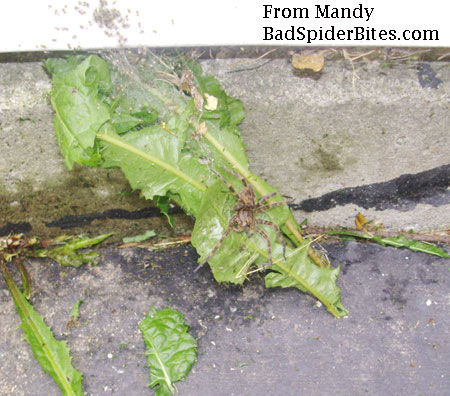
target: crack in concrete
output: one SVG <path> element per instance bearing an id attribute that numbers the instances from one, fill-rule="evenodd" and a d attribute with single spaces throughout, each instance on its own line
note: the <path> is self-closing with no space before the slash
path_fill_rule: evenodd
<path id="1" fill-rule="evenodd" d="M 377 183 L 354 187 L 345 188 L 330 192 L 318 197 L 304 200 L 298 204 L 291 205 L 291 209 L 296 210 L 301 210 L 306 212 L 323 211 L 339 206 L 350 204 L 355 204 L 365 209 L 374 208 L 377 210 L 384 210 L 393 208 L 400 211 L 408 211 L 414 208 L 417 204 L 422 203 L 428 204 L 436 207 L 450 203 L 450 194 L 449 190 L 450 182 L 450 163 L 427 171 L 414 174 L 404 174 L 397 178 L 385 182 Z"/>

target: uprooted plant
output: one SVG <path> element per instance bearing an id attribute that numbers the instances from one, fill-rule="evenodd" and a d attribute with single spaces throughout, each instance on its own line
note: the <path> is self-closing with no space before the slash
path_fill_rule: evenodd
<path id="1" fill-rule="evenodd" d="M 339 269 L 333 268 L 311 246 L 311 241 L 303 239 L 300 228 L 279 192 L 273 187 L 251 172 L 238 126 L 244 117 L 244 111 L 240 101 L 227 95 L 214 77 L 204 75 L 198 62 L 181 57 L 163 58 L 152 55 L 139 64 L 133 73 L 122 72 L 99 56 L 93 55 L 88 57 L 76 56 L 65 59 L 49 59 L 44 64 L 52 76 L 51 102 L 55 112 L 54 122 L 57 139 L 68 169 L 76 163 L 107 168 L 120 167 L 134 190 L 140 190 L 143 197 L 153 200 L 168 217 L 168 202 L 173 201 L 196 220 L 192 236 L 192 243 L 200 256 L 199 263 L 208 262 L 217 281 L 242 284 L 251 272 L 266 270 L 265 287 L 295 287 L 318 298 L 335 317 L 346 316 L 347 310 L 341 305 L 339 288 L 335 285 Z"/>

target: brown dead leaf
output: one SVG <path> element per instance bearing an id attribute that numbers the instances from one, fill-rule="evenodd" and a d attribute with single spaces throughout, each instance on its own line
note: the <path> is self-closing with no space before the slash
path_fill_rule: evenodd
<path id="1" fill-rule="evenodd" d="M 303 70 L 307 69 L 315 72 L 319 72 L 323 69 L 325 59 L 322 53 L 318 53 L 314 54 L 306 55 L 295 54 L 293 55 L 292 62 L 293 67 L 297 69 Z"/>
<path id="2" fill-rule="evenodd" d="M 180 82 L 180 86 L 181 90 L 189 94 L 193 97 L 195 106 L 196 109 L 201 111 L 203 108 L 204 100 L 203 96 L 199 90 L 195 87 L 194 82 L 194 76 L 192 70 L 183 70 Z"/>
<path id="3" fill-rule="evenodd" d="M 191 94 L 194 99 L 195 108 L 201 111 L 203 108 L 204 101 L 203 96 L 199 90 L 195 87 L 193 87 L 191 91 Z"/>
<path id="4" fill-rule="evenodd" d="M 182 90 L 190 94 L 192 93 L 192 90 L 194 86 L 194 79 L 193 72 L 190 70 L 183 70 L 182 72 L 180 86 L 181 90 Z"/>

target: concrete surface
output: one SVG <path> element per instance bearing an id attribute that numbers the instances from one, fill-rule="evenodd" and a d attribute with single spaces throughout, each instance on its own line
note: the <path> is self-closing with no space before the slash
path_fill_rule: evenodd
<path id="1" fill-rule="evenodd" d="M 362 61 L 352 64 L 344 59 L 329 61 L 319 75 L 303 74 L 293 70 L 286 52 L 283 59 L 222 59 L 202 61 L 206 72 L 216 75 L 230 94 L 243 100 L 247 116 L 242 125 L 242 135 L 248 150 L 252 170 L 277 186 L 282 193 L 293 198 L 295 215 L 301 221 L 306 216 L 314 226 L 353 226 L 355 216 L 360 210 L 370 219 L 384 224 L 386 229 L 424 231 L 449 229 L 450 225 L 450 171 L 449 167 L 450 137 L 450 70 L 448 62 L 424 62 L 387 63 L 381 60 Z M 54 135 L 51 109 L 46 96 L 51 84 L 40 62 L 14 63 L 0 63 L 0 234 L 21 231 L 31 232 L 43 236 L 54 236 L 62 232 L 97 234 L 101 232 L 115 230 L 118 238 L 150 228 L 166 235 L 189 233 L 193 220 L 177 214 L 177 228 L 173 231 L 151 206 L 132 192 L 120 172 L 77 167 L 70 173 L 65 169 Z"/>
<path id="2" fill-rule="evenodd" d="M 384 67 L 381 61 L 359 64 L 353 71 L 350 63 L 343 60 L 326 64 L 320 76 L 302 75 L 294 73 L 287 59 L 262 62 L 256 68 L 249 64 L 239 64 L 235 59 L 221 62 L 207 61 L 204 69 L 218 77 L 228 92 L 243 101 L 247 114 L 242 126 L 243 136 L 248 148 L 250 163 L 255 172 L 262 175 L 298 202 L 350 187 L 365 186 L 376 190 L 376 183 L 391 181 L 405 174 L 414 174 L 450 163 L 450 69 L 447 63 L 434 63 L 432 66 L 442 81 L 435 89 L 421 86 L 417 63 L 405 64 L 390 68 Z M 437 207 L 417 201 L 415 206 L 404 212 L 399 204 L 394 208 L 387 202 L 383 205 L 379 199 L 365 205 L 351 199 L 336 207 L 327 210 L 297 211 L 297 217 L 307 216 L 311 224 L 323 226 L 352 226 L 355 215 L 361 210 L 371 219 L 380 221 L 389 229 L 412 229 L 417 230 L 446 229 L 450 223 L 450 169 L 445 169 L 445 198 Z M 422 188 L 418 186 L 410 192 L 411 197 Z M 401 194 L 396 188 L 390 190 L 390 195 Z"/>
<path id="3" fill-rule="evenodd" d="M 262 394 L 287 396 L 310 395 L 363 396 L 448 396 L 450 387 L 450 261 L 405 250 L 349 242 L 326 247 L 331 260 L 342 265 L 340 281 L 343 302 L 350 311 L 348 318 L 335 319 L 322 307 L 317 307 L 313 299 L 295 290 L 264 289 L 262 278 L 256 276 L 241 288 L 216 284 L 206 267 L 194 275 L 197 254 L 190 246 L 155 253 L 140 249 L 102 249 L 102 261 L 97 267 L 63 268 L 48 260 L 33 261 L 28 266 L 34 282 L 33 306 L 45 317 L 58 339 L 67 339 L 73 356 L 73 364 L 85 374 L 84 387 L 87 396 L 114 395 L 144 396 L 154 394 L 146 387 L 148 380 L 144 343 L 136 326 L 150 306 L 175 308 L 184 315 L 198 341 L 198 361 L 185 381 L 176 384 L 181 396 L 258 396 Z M 0 322 L 3 335 L 0 340 L 0 396 L 57 396 L 61 393 L 35 361 L 18 328 L 19 320 L 3 279 L 0 279 Z M 65 328 L 73 304 L 82 299 L 79 327 Z"/>
<path id="4" fill-rule="evenodd" d="M 151 306 L 159 308 L 169 306 L 182 312 L 199 342 L 199 360 L 186 381 L 177 385 L 180 395 L 351 395 L 448 396 L 450 387 L 450 283 L 449 260 L 403 250 L 350 242 L 326 246 L 331 261 L 342 266 L 340 280 L 343 304 L 351 311 L 348 318 L 336 320 L 311 298 L 295 290 L 265 290 L 259 277 L 239 288 L 215 284 L 207 267 L 193 275 L 197 255 L 190 246 L 156 253 L 138 249 L 102 248 L 102 261 L 97 267 L 63 268 L 48 260 L 35 260 L 28 265 L 35 286 L 32 302 L 59 338 L 67 339 L 74 357 L 74 365 L 84 373 L 86 395 L 150 395 L 144 345 L 136 325 Z M 307 216 L 312 227 L 352 226 L 359 210 L 389 230 L 442 231 L 450 229 L 450 133 L 450 70 L 448 62 L 398 62 L 386 67 L 381 59 L 353 64 L 343 60 L 328 62 L 319 76 L 294 72 L 287 59 L 227 59 L 203 61 L 205 70 L 217 76 L 229 93 L 242 99 L 248 114 L 241 128 L 253 171 L 279 187 L 282 193 L 293 197 L 292 209 L 299 220 Z M 82 233 L 93 235 L 115 230 L 116 240 L 150 228 L 167 237 L 191 232 L 193 220 L 175 211 L 176 228 L 172 231 L 159 211 L 133 193 L 120 172 L 77 167 L 71 173 L 65 170 L 53 133 L 52 110 L 45 96 L 51 85 L 39 62 L 15 63 L 0 63 L 0 235 L 22 231 L 42 237 Z M 19 320 L 3 279 L 0 281 L 0 396 L 55 396 L 61 393 L 35 361 L 18 325 Z M 80 327 L 66 328 L 67 319 L 74 302 L 82 299 Z"/>

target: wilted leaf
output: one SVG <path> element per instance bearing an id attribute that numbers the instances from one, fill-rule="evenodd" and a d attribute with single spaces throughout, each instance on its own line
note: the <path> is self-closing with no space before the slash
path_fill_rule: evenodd
<path id="1" fill-rule="evenodd" d="M 35 257 L 47 257 L 51 258 L 63 266 L 71 266 L 78 267 L 84 264 L 89 264 L 96 265 L 98 262 L 99 253 L 95 251 L 84 252 L 79 250 L 91 247 L 100 243 L 113 234 L 112 233 L 104 234 L 94 238 L 84 237 L 75 237 L 61 236 L 51 244 L 58 244 L 58 246 L 45 249 L 40 249 L 30 253 Z"/>
<path id="2" fill-rule="evenodd" d="M 123 240 L 124 243 L 139 242 L 141 242 L 149 239 L 155 236 L 156 236 L 156 234 L 154 230 L 148 230 L 143 233 L 132 237 L 124 237 Z"/>
<path id="3" fill-rule="evenodd" d="M 396 247 L 407 248 L 411 250 L 425 253 L 445 258 L 450 258 L 450 255 L 444 250 L 434 245 L 430 244 L 407 238 L 403 235 L 399 235 L 392 237 L 387 237 L 383 238 L 379 236 L 375 235 L 363 234 L 355 232 L 343 231 L 330 231 L 327 235 L 337 235 L 345 237 L 350 237 L 363 239 L 371 241 L 377 243 L 381 245 L 387 245 Z"/>
<path id="4" fill-rule="evenodd" d="M 150 370 L 150 382 L 149 386 L 152 388 L 156 387 L 156 395 L 161 396 L 168 396 L 174 393 L 175 389 L 173 383 L 184 379 L 197 359 L 197 345 L 195 340 L 188 332 L 188 327 L 184 323 L 184 317 L 178 312 L 167 308 L 156 312 L 154 309 L 139 323 L 139 328 L 143 335 L 146 346 L 146 353 Z"/>
<path id="5" fill-rule="evenodd" d="M 80 396 L 84 395 L 82 388 L 82 374 L 72 367 L 70 353 L 65 341 L 57 341 L 52 334 L 50 329 L 44 322 L 43 318 L 35 311 L 22 294 L 14 282 L 2 260 L 0 258 L 0 265 L 4 278 L 22 321 L 21 327 L 25 334 L 25 338 L 31 346 L 34 355 L 45 372 L 50 375 L 61 390 L 64 396 Z"/>

